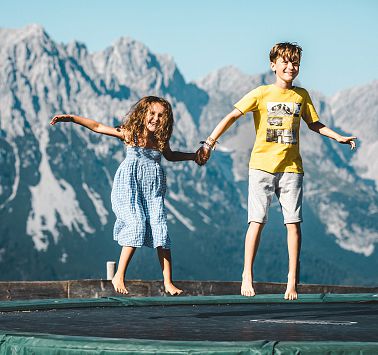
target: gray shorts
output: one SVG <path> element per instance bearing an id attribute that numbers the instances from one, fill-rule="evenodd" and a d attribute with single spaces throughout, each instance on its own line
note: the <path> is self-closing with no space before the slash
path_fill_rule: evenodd
<path id="1" fill-rule="evenodd" d="M 302 208 L 303 186 L 303 174 L 286 172 L 284 173 L 269 173 L 261 170 L 253 169 L 249 169 L 249 182 L 248 205 L 248 223 L 252 222 L 266 223 L 268 218 L 268 210 L 274 194 L 277 196 L 279 201 L 284 218 L 284 224 L 302 222 Z"/>

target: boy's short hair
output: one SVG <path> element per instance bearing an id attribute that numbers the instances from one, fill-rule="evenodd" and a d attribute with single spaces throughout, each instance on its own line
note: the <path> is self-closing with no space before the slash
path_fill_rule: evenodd
<path id="1" fill-rule="evenodd" d="M 301 57 L 302 48 L 296 43 L 286 42 L 281 42 L 283 43 L 278 43 L 274 45 L 270 52 L 270 62 L 275 63 L 278 57 L 294 62 L 295 61 L 299 63 L 300 63 Z"/>

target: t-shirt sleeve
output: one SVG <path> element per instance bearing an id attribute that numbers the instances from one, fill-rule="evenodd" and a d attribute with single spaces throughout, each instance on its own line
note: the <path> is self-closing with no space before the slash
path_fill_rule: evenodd
<path id="1" fill-rule="evenodd" d="M 307 124 L 313 123 L 319 121 L 319 118 L 312 101 L 310 96 L 306 90 L 306 92 L 304 106 L 302 112 L 302 117 Z"/>
<path id="2" fill-rule="evenodd" d="M 257 110 L 260 96 L 260 88 L 258 87 L 248 93 L 234 105 L 234 107 L 244 114 L 245 114 L 250 111 L 254 111 Z"/>

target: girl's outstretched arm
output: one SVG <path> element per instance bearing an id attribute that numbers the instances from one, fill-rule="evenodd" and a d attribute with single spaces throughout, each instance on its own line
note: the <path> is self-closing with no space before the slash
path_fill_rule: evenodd
<path id="1" fill-rule="evenodd" d="M 56 123 L 63 122 L 72 122 L 80 125 L 84 127 L 89 129 L 94 132 L 111 136 L 124 140 L 124 130 L 118 128 L 110 127 L 91 119 L 75 115 L 67 114 L 58 115 L 54 116 L 50 122 L 51 125 L 55 125 Z"/>
<path id="2" fill-rule="evenodd" d="M 196 154 L 194 153 L 186 153 L 178 151 L 172 151 L 168 142 L 164 151 L 163 152 L 164 157 L 169 161 L 175 162 L 180 161 L 186 161 L 190 160 L 195 161 L 196 159 Z"/>

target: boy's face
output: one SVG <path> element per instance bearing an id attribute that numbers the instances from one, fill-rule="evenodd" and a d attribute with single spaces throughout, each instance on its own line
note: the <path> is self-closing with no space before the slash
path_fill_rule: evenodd
<path id="1" fill-rule="evenodd" d="M 296 78 L 299 73 L 299 68 L 300 64 L 299 61 L 291 60 L 287 58 L 278 57 L 276 61 L 277 62 L 271 62 L 271 68 L 276 74 L 277 79 L 279 79 L 287 83 L 292 83 L 292 81 Z"/>

